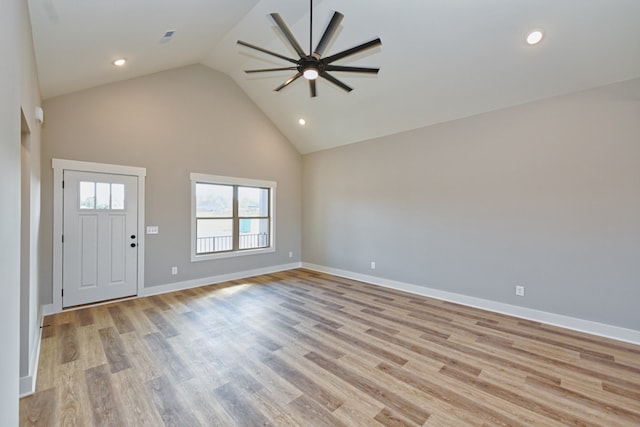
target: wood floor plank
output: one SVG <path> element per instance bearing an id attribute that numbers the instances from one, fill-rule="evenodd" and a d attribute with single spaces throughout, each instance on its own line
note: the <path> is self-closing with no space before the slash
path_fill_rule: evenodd
<path id="1" fill-rule="evenodd" d="M 80 326 L 86 326 L 94 324 L 94 319 L 93 312 L 88 308 L 84 308 L 86 309 L 77 310 L 75 311 L 77 322 Z"/>
<path id="2" fill-rule="evenodd" d="M 201 425 L 187 404 L 178 397 L 177 391 L 170 381 L 164 377 L 159 377 L 146 383 L 148 393 L 156 408 L 163 422 L 166 427 L 197 427 Z"/>
<path id="3" fill-rule="evenodd" d="M 374 397 L 387 406 L 403 414 L 412 421 L 420 425 L 428 419 L 430 414 L 422 409 L 412 404 L 400 396 L 394 394 L 369 379 L 340 366 L 340 365 L 314 352 L 309 352 L 305 357 L 325 369 L 332 374 L 342 379 L 354 387 Z"/>
<path id="4" fill-rule="evenodd" d="M 302 372 L 296 369 L 284 361 L 275 354 L 263 351 L 259 351 L 258 357 L 260 361 L 270 368 L 288 382 L 293 385 L 305 394 L 311 397 L 330 411 L 335 410 L 343 403 L 329 391 L 325 389 Z"/>
<path id="5" fill-rule="evenodd" d="M 65 323 L 57 326 L 57 335 L 59 354 L 59 364 L 65 364 L 77 360 L 79 352 L 78 348 L 77 331 L 77 326 L 75 322 Z"/>
<path id="6" fill-rule="evenodd" d="M 640 346 L 420 296 L 304 269 L 295 269 L 165 294 L 66 311 L 44 318 L 36 394 L 20 400 L 21 425 L 215 426 L 228 427 L 255 425 L 298 426 L 514 426 L 550 426 L 571 425 L 613 427 L 640 426 Z"/>
<path id="7" fill-rule="evenodd" d="M 113 373 L 118 372 L 131 366 L 126 352 L 123 345 L 120 337 L 114 327 L 109 327 L 98 330 L 104 351 L 106 357 L 111 371 Z"/>
<path id="8" fill-rule="evenodd" d="M 322 324 L 317 324 L 315 327 L 326 334 L 330 335 L 339 340 L 343 341 L 346 345 L 350 345 L 358 348 L 362 351 L 375 355 L 383 359 L 388 360 L 401 366 L 405 364 L 408 360 L 382 347 L 382 345 L 377 345 L 358 338 L 354 335 L 335 330 Z"/>
<path id="9" fill-rule="evenodd" d="M 563 411 L 557 408 L 553 408 L 548 404 L 533 400 L 529 396 L 525 396 L 514 392 L 500 385 L 482 380 L 446 366 L 441 369 L 441 373 L 461 382 L 478 388 L 498 398 L 529 410 L 535 413 L 541 414 L 549 418 L 554 421 L 571 425 L 588 426 L 594 426 L 598 425 L 587 420 L 576 414 Z"/>
<path id="10" fill-rule="evenodd" d="M 79 343 L 83 343 L 79 348 L 79 358 L 86 370 L 87 369 L 108 363 L 102 344 L 100 336 L 92 322 L 91 324 L 78 328 L 77 335 Z"/>
<path id="11" fill-rule="evenodd" d="M 342 379 L 332 375 L 328 375 L 324 368 L 307 360 L 304 356 L 308 351 L 301 355 L 293 352 L 288 347 L 278 352 L 278 356 L 294 368 L 302 371 L 316 382 L 321 387 L 326 390 L 330 390 L 338 402 L 342 402 L 339 406 L 331 412 L 334 414 L 342 414 L 344 420 L 350 420 L 348 424 L 352 424 L 352 420 L 364 417 L 366 420 L 370 420 L 385 406 L 373 397 L 361 393 L 356 389 L 347 385 Z M 344 358 L 349 357 L 345 355 Z"/>
<path id="12" fill-rule="evenodd" d="M 275 330 L 279 333 L 298 344 L 303 344 L 309 347 L 315 348 L 316 350 L 333 358 L 338 358 L 344 355 L 345 353 L 333 347 L 311 335 L 303 332 L 296 328 L 280 322 L 274 322 Z"/>
<path id="13" fill-rule="evenodd" d="M 83 426 L 87 425 L 91 425 L 92 417 L 87 388 L 84 379 L 84 371 L 81 365 L 78 361 L 73 361 L 56 367 L 56 382 L 55 386 L 56 394 L 56 411 L 53 425 Z"/>
<path id="14" fill-rule="evenodd" d="M 21 400 L 20 426 L 53 426 L 57 410 L 56 407 L 55 388 L 49 388 L 38 392 L 33 395 L 25 398 Z"/>
<path id="15" fill-rule="evenodd" d="M 123 308 L 117 305 L 112 305 L 107 308 L 109 313 L 112 318 L 116 328 L 120 334 L 131 332 L 135 330 L 135 328 L 128 316 L 124 312 Z"/>
<path id="16" fill-rule="evenodd" d="M 555 371 L 559 368 L 566 371 L 588 376 L 619 385 L 632 390 L 640 391 L 640 377 L 632 376 L 617 376 L 584 367 L 580 364 L 573 364 L 545 356 L 529 351 L 517 348 L 510 345 L 505 345 L 503 341 L 498 341 L 485 338 L 478 342 L 499 348 L 507 354 L 511 354 L 521 356 L 524 360 L 528 359 L 532 361 L 539 362 L 551 369 Z"/>
<path id="17" fill-rule="evenodd" d="M 192 374 L 189 368 L 185 363 L 178 355 L 167 341 L 161 333 L 152 333 L 144 336 L 145 340 L 153 354 L 157 356 L 162 364 L 177 382 L 180 382 L 192 378 Z"/>
<path id="18" fill-rule="evenodd" d="M 45 316 L 43 320 L 42 331 L 42 339 L 50 338 L 51 337 L 55 336 L 55 317 L 53 316 Z"/>
<path id="19" fill-rule="evenodd" d="M 238 391 L 235 386 L 230 383 L 227 383 L 214 390 L 214 394 L 219 402 L 236 423 L 236 424 L 249 427 L 258 426 L 272 426 L 271 422 L 258 410 L 254 406 L 251 402 L 251 400 Z"/>
<path id="20" fill-rule="evenodd" d="M 272 425 L 277 426 L 304 426 L 303 422 L 296 419 L 294 415 L 286 404 L 296 398 L 291 399 L 287 402 L 277 402 L 267 390 L 264 387 L 263 389 L 252 395 L 252 402 L 255 407 L 269 419 Z"/>
<path id="21" fill-rule="evenodd" d="M 149 319 L 164 336 L 166 338 L 170 338 L 175 336 L 179 334 L 178 330 L 163 316 L 160 312 L 153 308 L 147 308 L 143 310 L 145 314 Z"/>
<path id="22" fill-rule="evenodd" d="M 467 384 L 460 384 L 448 378 L 443 378 L 436 374 L 425 375 L 421 369 L 415 369 L 416 363 L 400 368 L 382 362 L 377 367 L 380 371 L 408 384 L 416 389 L 424 392 L 440 402 L 442 406 L 438 413 L 454 413 L 461 418 L 472 418 L 491 425 L 520 427 L 540 424 L 530 413 L 516 412 L 512 406 L 499 404 L 488 398 L 483 390 L 474 389 Z"/>
<path id="23" fill-rule="evenodd" d="M 397 337 L 388 335 L 374 329 L 368 329 L 366 333 L 383 341 L 392 344 L 402 347 L 428 358 L 439 361 L 446 365 L 452 366 L 469 373 L 473 375 L 479 375 L 481 369 L 474 365 L 445 353 L 432 350 L 426 346 L 420 345 Z"/>
<path id="24" fill-rule="evenodd" d="M 148 397 L 144 379 L 136 375 L 130 375 L 128 370 L 124 370 L 111 375 L 111 382 L 113 387 L 115 398 L 119 405 L 122 417 L 125 420 L 124 425 L 128 425 L 138 427 L 155 427 L 161 425 L 162 421 L 152 402 Z"/>
<path id="25" fill-rule="evenodd" d="M 89 393 L 88 395 L 93 415 L 93 425 L 100 426 L 105 426 L 124 425 L 124 420 L 120 412 L 120 406 L 116 402 L 110 376 L 108 365 L 101 365 L 85 370 L 85 379 Z"/>

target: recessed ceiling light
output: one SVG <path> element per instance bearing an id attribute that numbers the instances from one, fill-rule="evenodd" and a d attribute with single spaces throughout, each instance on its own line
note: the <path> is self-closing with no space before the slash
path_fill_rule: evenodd
<path id="1" fill-rule="evenodd" d="M 306 120 L 302 118 L 301 117 L 298 121 L 298 123 L 302 126 L 304 126 L 306 124 Z"/>
<path id="2" fill-rule="evenodd" d="M 535 45 L 539 43 L 542 39 L 543 35 L 542 31 L 538 30 L 534 30 L 527 35 L 526 42 L 530 45 Z"/>
<path id="3" fill-rule="evenodd" d="M 113 65 L 120 67 L 124 66 L 126 62 L 126 59 L 122 58 L 120 58 L 113 61 Z"/>

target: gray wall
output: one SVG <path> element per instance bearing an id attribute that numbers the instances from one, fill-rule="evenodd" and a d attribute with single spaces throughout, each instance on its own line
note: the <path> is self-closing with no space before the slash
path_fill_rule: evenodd
<path id="1" fill-rule="evenodd" d="M 18 425 L 19 411 L 18 399 L 21 365 L 28 361 L 39 326 L 36 317 L 39 295 L 31 287 L 38 277 L 33 265 L 26 265 L 28 271 L 34 272 L 21 289 L 21 188 L 22 150 L 29 152 L 28 159 L 38 158 L 40 133 L 34 118 L 34 109 L 39 101 L 28 14 L 26 2 L 18 0 L 3 1 L 0 17 L 0 39 L 4 40 L 0 45 L 0 125 L 0 323 L 0 340 L 2 347 L 0 354 L 0 415 L 4 426 Z M 28 258 L 36 262 L 39 248 L 37 216 L 26 215 L 27 228 L 30 240 Z M 30 206 L 38 205 L 39 162 L 35 166 L 31 163 L 30 170 L 25 172 L 25 176 L 30 177 L 26 190 Z M 22 139 L 21 129 L 29 130 L 29 135 Z"/>
<path id="2" fill-rule="evenodd" d="M 640 330 L 640 115 L 640 79 L 533 103 L 303 156 L 303 261 L 316 264 L 603 323 Z M 514 296 L 514 285 L 526 285 L 526 298 Z M 377 270 L 370 270 L 370 261 L 377 261 Z"/>
<path id="3" fill-rule="evenodd" d="M 4 422 L 10 425 L 18 425 L 18 397 L 19 345 L 20 259 L 20 167 L 21 163 L 20 148 L 21 141 L 20 134 L 20 47 L 18 43 L 5 42 L 0 44 L 0 111 L 0 199 L 2 204 L 0 216 L 0 232 L 3 240 L 0 246 L 0 270 L 2 274 L 0 282 L 0 340 L 3 346 L 0 359 L 0 413 Z M 20 0 L 11 0 L 3 4 L 0 16 L 0 39 L 7 41 L 20 41 Z"/>
<path id="4" fill-rule="evenodd" d="M 160 234 L 146 236 L 145 283 L 148 287 L 301 261 L 301 156 L 286 139 L 228 76 L 200 65 L 193 65 L 46 100 L 44 105 L 47 119 L 43 132 L 42 167 L 43 195 L 42 215 L 45 234 L 50 240 L 52 225 L 52 178 L 51 159 L 56 158 L 143 167 L 147 169 L 146 186 L 146 224 L 159 226 Z M 276 243 L 277 251 L 273 253 L 190 263 L 190 176 L 191 172 L 277 181 Z M 42 271 L 44 287 L 41 292 L 52 301 L 51 253 L 47 253 Z M 171 266 L 178 266 L 179 275 L 171 276 Z M 294 252 L 294 258 L 288 258 L 288 251 Z"/>
<path id="5" fill-rule="evenodd" d="M 23 211 L 21 217 L 21 303 L 20 307 L 21 319 L 20 335 L 21 339 L 20 360 L 20 377 L 27 379 L 28 388 L 34 388 L 33 379 L 37 369 L 36 363 L 41 311 L 41 300 L 39 292 L 39 258 L 41 247 L 40 228 L 41 184 L 40 168 L 41 160 L 41 125 L 35 121 L 35 107 L 41 104 L 30 20 L 26 6 L 22 8 L 21 33 L 21 101 L 23 114 L 21 150 L 22 150 L 22 189 L 21 194 Z"/>

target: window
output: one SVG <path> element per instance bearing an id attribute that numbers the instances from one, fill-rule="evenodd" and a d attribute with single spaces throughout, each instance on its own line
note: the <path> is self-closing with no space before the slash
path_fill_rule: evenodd
<path id="1" fill-rule="evenodd" d="M 196 261 L 275 251 L 274 238 L 275 182 L 191 173 L 192 191 L 192 249 L 191 260 Z"/>

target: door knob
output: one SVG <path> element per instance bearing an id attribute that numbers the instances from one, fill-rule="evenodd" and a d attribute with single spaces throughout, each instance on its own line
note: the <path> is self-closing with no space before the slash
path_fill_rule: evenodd
<path id="1" fill-rule="evenodd" d="M 136 245 L 135 243 L 131 243 L 130 245 L 133 249 L 134 247 L 135 249 Z"/>
<path id="2" fill-rule="evenodd" d="M 136 237 L 136 236 L 132 234 L 130 237 L 131 239 L 135 239 Z"/>

